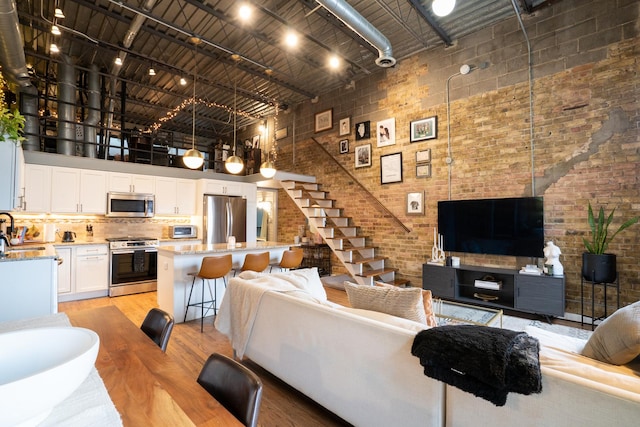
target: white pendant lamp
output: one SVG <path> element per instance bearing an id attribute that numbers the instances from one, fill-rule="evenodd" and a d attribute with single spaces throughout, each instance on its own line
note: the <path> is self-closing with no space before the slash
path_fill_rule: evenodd
<path id="1" fill-rule="evenodd" d="M 233 135 L 233 155 L 227 158 L 225 162 L 225 168 L 229 173 L 234 174 L 239 174 L 244 168 L 244 164 L 242 159 L 236 155 L 237 126 L 237 63 L 241 58 L 237 55 L 233 55 L 232 57 L 236 62 L 236 71 L 234 74 L 234 112 Z"/>
<path id="2" fill-rule="evenodd" d="M 200 151 L 195 148 L 195 139 L 196 117 L 196 91 L 197 69 L 196 47 L 194 47 L 194 61 L 196 65 L 194 65 L 193 95 L 192 104 L 192 149 L 187 150 L 182 159 L 185 166 L 190 169 L 198 169 L 204 164 L 204 155 Z M 194 45 L 197 46 L 197 44 L 194 40 Z"/>
<path id="3" fill-rule="evenodd" d="M 456 4 L 456 0 L 434 0 L 432 3 L 432 10 L 437 16 L 442 17 L 449 15 L 453 10 Z"/>
<path id="4" fill-rule="evenodd" d="M 272 178 L 275 176 L 276 172 L 277 171 L 273 162 L 269 159 L 266 160 L 268 161 L 263 162 L 260 167 L 260 174 L 264 177 L 268 179 Z"/>

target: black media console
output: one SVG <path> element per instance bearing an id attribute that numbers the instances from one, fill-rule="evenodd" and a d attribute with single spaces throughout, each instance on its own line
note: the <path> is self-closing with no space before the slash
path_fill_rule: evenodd
<path id="1" fill-rule="evenodd" d="M 462 265 L 458 267 L 441 266 L 424 263 L 423 268 L 423 279 L 422 288 L 431 290 L 434 297 L 496 308 L 557 317 L 564 316 L 565 302 L 565 281 L 563 277 L 521 274 L 518 270 Z M 495 282 L 500 289 L 488 289 L 476 286 L 483 284 L 476 280 Z"/>

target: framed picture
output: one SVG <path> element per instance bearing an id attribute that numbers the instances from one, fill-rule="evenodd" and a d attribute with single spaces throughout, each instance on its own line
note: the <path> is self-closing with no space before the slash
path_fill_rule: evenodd
<path id="1" fill-rule="evenodd" d="M 411 192 L 407 193 L 406 204 L 406 215 L 424 215 L 425 211 L 424 204 L 424 192 Z"/>
<path id="2" fill-rule="evenodd" d="M 260 135 L 254 135 L 252 138 L 252 147 L 255 148 L 260 148 Z"/>
<path id="3" fill-rule="evenodd" d="M 377 122 L 376 126 L 377 140 L 377 147 L 381 147 L 393 145 L 395 144 L 395 120 L 396 119 L 392 118 Z"/>
<path id="4" fill-rule="evenodd" d="M 349 152 L 349 143 L 348 139 L 344 139 L 339 142 L 340 154 L 345 154 Z"/>
<path id="5" fill-rule="evenodd" d="M 329 109 L 315 114 L 315 125 L 314 129 L 315 133 L 324 131 L 329 130 L 333 127 L 333 121 L 332 117 L 333 109 Z"/>
<path id="6" fill-rule="evenodd" d="M 370 137 L 370 121 L 364 121 L 366 122 L 361 122 L 357 123 L 355 127 L 356 137 L 356 141 L 360 140 L 369 139 Z"/>
<path id="7" fill-rule="evenodd" d="M 410 142 L 415 142 L 437 138 L 437 116 L 433 116 L 428 118 L 427 118 L 410 122 Z"/>
<path id="8" fill-rule="evenodd" d="M 380 156 L 381 184 L 385 184 L 402 182 L 402 152 Z"/>
<path id="9" fill-rule="evenodd" d="M 424 178 L 431 177 L 431 166 L 430 162 L 425 164 L 420 164 L 416 165 L 416 177 L 419 178 Z"/>
<path id="10" fill-rule="evenodd" d="M 279 140 L 288 136 L 288 127 L 286 127 L 276 130 L 275 136 L 276 140 Z"/>
<path id="11" fill-rule="evenodd" d="M 431 149 L 427 149 L 425 150 L 417 151 L 416 154 L 416 163 L 427 163 L 431 162 Z"/>
<path id="12" fill-rule="evenodd" d="M 368 167 L 372 166 L 371 155 L 371 144 L 365 144 L 367 145 L 355 146 L 355 168 Z"/>
<path id="13" fill-rule="evenodd" d="M 351 123 L 350 117 L 342 118 L 339 122 L 339 136 L 343 136 L 348 135 L 351 133 L 350 123 Z"/>

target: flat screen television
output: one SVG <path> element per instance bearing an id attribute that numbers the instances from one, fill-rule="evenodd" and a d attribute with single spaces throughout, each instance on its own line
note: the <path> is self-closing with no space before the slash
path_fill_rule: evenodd
<path id="1" fill-rule="evenodd" d="M 543 197 L 538 197 L 462 200 L 442 201 L 438 202 L 438 231 L 444 238 L 444 251 L 483 254 L 506 255 L 524 257 L 542 257 L 544 245 L 544 228 Z"/>

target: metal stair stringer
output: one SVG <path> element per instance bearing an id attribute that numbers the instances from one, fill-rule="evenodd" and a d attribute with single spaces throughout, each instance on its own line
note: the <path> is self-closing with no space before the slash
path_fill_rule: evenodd
<path id="1" fill-rule="evenodd" d="M 353 218 L 342 216 L 342 209 L 334 206 L 335 200 L 328 198 L 328 192 L 321 190 L 321 184 L 317 183 L 290 181 L 282 181 L 281 186 L 309 221 L 310 226 L 314 227 L 356 283 L 366 285 L 373 285 L 375 281 L 379 281 L 396 285 L 404 285 L 405 281 L 397 281 L 395 275 L 397 270 L 385 267 L 386 257 L 376 256 L 376 246 L 367 246 L 367 236 L 359 235 L 357 226 L 353 224 Z"/>

